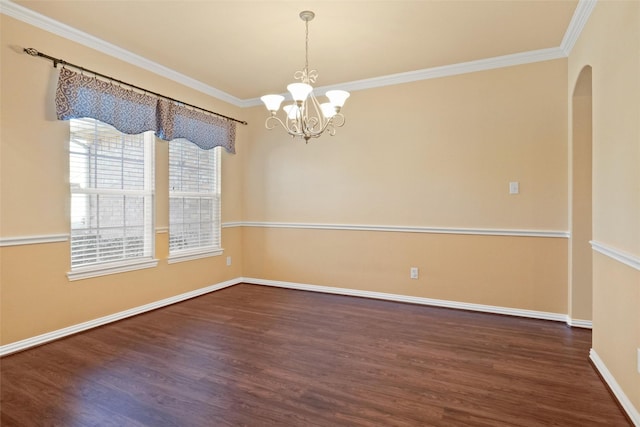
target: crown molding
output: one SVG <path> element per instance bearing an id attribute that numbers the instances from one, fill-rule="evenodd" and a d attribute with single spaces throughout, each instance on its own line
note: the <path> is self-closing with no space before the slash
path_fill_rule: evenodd
<path id="1" fill-rule="evenodd" d="M 431 79 L 446 77 L 494 69 L 552 60 L 559 59 L 566 57 L 561 48 L 555 47 L 483 59 L 413 71 L 360 80 L 314 88 L 314 94 L 321 94 L 328 90 L 339 89 L 353 92 L 363 90 L 396 85 Z M 263 105 L 259 97 L 243 101 L 244 107 Z M 291 96 L 287 93 L 281 93 L 286 98 Z"/>
<path id="2" fill-rule="evenodd" d="M 243 106 L 243 102 L 238 98 L 171 69 L 84 32 L 52 19 L 7 0 L 0 0 L 1 13 L 41 29 L 78 43 L 154 73 L 231 104 L 239 107 Z"/>
<path id="3" fill-rule="evenodd" d="M 565 34 L 561 43 L 560 48 L 563 52 L 564 56 L 568 57 L 576 42 L 584 28 L 598 0 L 580 0 L 578 4 Z"/>
<path id="4" fill-rule="evenodd" d="M 344 90 L 348 90 L 355 91 L 379 87 L 389 86 L 418 81 L 452 76 L 500 68 L 558 59 L 563 58 L 564 55 L 560 48 L 548 48 L 538 50 L 518 53 L 460 63 L 401 73 L 349 82 L 344 84 L 338 85 Z M 317 89 L 328 90 L 338 88 L 337 84 L 336 86 L 326 86 Z"/>
<path id="5" fill-rule="evenodd" d="M 319 87 L 315 89 L 318 93 L 333 89 L 356 91 L 426 80 L 513 66 L 564 58 L 568 56 L 584 27 L 598 0 L 579 0 L 578 4 L 560 46 L 556 47 L 518 53 L 413 71 Z M 99 51 L 167 78 L 238 107 L 243 108 L 263 105 L 259 98 L 241 99 L 114 45 L 18 5 L 8 0 L 0 0 L 0 12 L 29 24 Z M 287 93 L 281 94 L 287 98 Z"/>

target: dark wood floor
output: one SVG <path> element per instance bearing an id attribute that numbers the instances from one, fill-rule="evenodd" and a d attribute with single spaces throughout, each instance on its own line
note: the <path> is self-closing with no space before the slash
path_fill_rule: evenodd
<path id="1" fill-rule="evenodd" d="M 5 426 L 359 426 L 626 426 L 630 425 L 588 361 L 591 332 L 551 322 L 249 285 L 236 286 L 2 358 L 1 362 L 1 425 Z"/>

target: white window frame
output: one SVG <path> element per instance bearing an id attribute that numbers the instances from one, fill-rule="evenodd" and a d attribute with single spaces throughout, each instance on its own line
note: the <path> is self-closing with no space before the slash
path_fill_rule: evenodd
<path id="1" fill-rule="evenodd" d="M 89 185 L 87 179 L 84 185 L 78 185 L 71 182 L 70 189 L 72 199 L 74 194 L 117 195 L 125 196 L 129 195 L 144 196 L 146 209 L 150 209 L 145 216 L 143 228 L 144 242 L 143 255 L 115 261 L 99 262 L 83 265 L 71 266 L 71 271 L 66 274 L 71 281 L 136 270 L 157 267 L 158 261 L 155 257 L 155 231 L 154 227 L 155 215 L 155 191 L 154 187 L 155 139 L 153 132 L 144 132 L 144 190 L 95 188 Z M 70 223 L 71 237 L 70 248 L 72 252 L 74 230 L 73 218 L 74 214 L 72 200 L 70 200 Z M 69 158 L 71 163 L 74 150 L 72 146 L 74 137 L 72 123 L 70 123 L 71 131 L 70 130 Z M 97 126 L 109 126 L 94 119 L 70 119 L 87 123 L 91 123 Z M 89 156 L 88 161 L 94 158 Z M 76 144 L 75 150 L 79 148 Z M 89 170 L 87 166 L 87 175 Z"/>
<path id="2" fill-rule="evenodd" d="M 169 253 L 168 262 L 169 264 L 216 256 L 223 254 L 221 229 L 221 147 L 216 147 L 210 150 L 203 150 L 188 140 L 182 139 L 177 139 L 170 142 L 169 165 L 169 181 L 172 182 L 172 171 L 176 170 L 170 166 L 177 161 L 172 159 L 171 148 L 181 147 L 199 151 L 200 154 L 212 155 L 214 168 L 213 172 L 215 175 L 213 179 L 214 185 L 213 191 L 208 192 L 202 191 L 184 191 L 172 188 L 170 183 L 169 188 Z M 172 248 L 172 228 L 181 225 L 185 225 L 184 221 L 179 224 L 172 222 L 172 215 L 171 210 L 172 204 L 171 200 L 176 198 L 204 199 L 212 201 L 213 211 L 213 218 L 210 222 L 212 228 L 213 244 L 194 247 L 186 249 L 178 249 Z M 210 221 L 201 221 L 205 224 Z M 202 219 L 201 213 L 198 213 Z"/>

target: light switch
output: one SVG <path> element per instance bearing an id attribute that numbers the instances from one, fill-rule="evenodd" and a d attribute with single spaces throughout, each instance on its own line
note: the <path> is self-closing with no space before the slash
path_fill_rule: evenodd
<path id="1" fill-rule="evenodd" d="M 510 182 L 509 185 L 509 194 L 519 194 L 519 182 Z"/>

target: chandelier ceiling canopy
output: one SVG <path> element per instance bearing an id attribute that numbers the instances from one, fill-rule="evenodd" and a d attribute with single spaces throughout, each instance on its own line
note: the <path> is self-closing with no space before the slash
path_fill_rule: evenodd
<path id="1" fill-rule="evenodd" d="M 300 82 L 288 84 L 287 89 L 291 95 L 293 102 L 282 107 L 284 114 L 284 119 L 278 117 L 280 106 L 286 97 L 277 94 L 263 95 L 261 99 L 271 114 L 265 121 L 265 127 L 270 130 L 274 128 L 279 124 L 293 137 L 301 137 L 308 143 L 311 138 L 317 138 L 326 131 L 331 135 L 335 135 L 335 128 L 343 126 L 345 121 L 341 110 L 346 100 L 350 96 L 349 92 L 341 90 L 330 90 L 325 93 L 328 102 L 320 103 L 317 99 L 311 84 L 316 82 L 318 75 L 317 70 L 309 70 L 308 59 L 309 29 L 309 23 L 316 15 L 311 11 L 303 11 L 298 15 L 305 23 L 305 64 L 303 69 L 294 73 L 294 79 Z"/>

